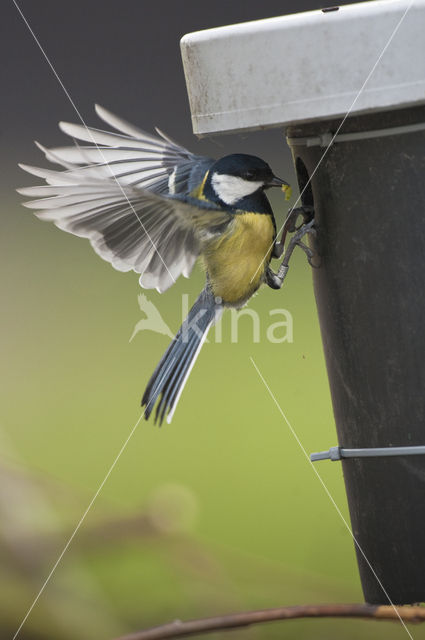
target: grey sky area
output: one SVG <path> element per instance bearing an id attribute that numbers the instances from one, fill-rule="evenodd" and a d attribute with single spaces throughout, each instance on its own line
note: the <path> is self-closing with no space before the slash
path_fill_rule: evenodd
<path id="1" fill-rule="evenodd" d="M 219 156 L 231 151 L 252 151 L 259 155 L 266 152 L 272 162 L 282 144 L 280 139 L 273 150 L 276 132 L 257 134 L 249 139 L 222 137 L 215 141 L 197 142 L 192 135 L 189 110 L 178 42 L 185 33 L 227 24 L 320 8 L 324 4 L 318 0 L 258 0 L 202 2 L 191 0 L 181 2 L 130 0 L 119 2 L 108 0 L 72 0 L 19 0 L 19 6 L 87 124 L 102 126 L 93 111 L 93 104 L 97 102 L 149 131 L 157 125 L 184 144 L 199 152 Z M 31 178 L 15 167 L 17 162 L 44 163 L 42 156 L 32 143 L 35 138 L 46 145 L 67 143 L 65 137 L 56 127 L 59 120 L 77 121 L 77 116 L 12 1 L 6 0 L 2 8 L 3 35 L 0 41 L 2 65 L 0 70 L 2 94 L 1 143 L 2 161 L 1 184 L 2 190 L 31 183 Z M 293 65 L 293 60 L 282 60 L 282 65 Z"/>

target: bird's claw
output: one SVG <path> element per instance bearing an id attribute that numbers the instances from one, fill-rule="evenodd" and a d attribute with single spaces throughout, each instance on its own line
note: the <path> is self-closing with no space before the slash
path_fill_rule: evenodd
<path id="1" fill-rule="evenodd" d="M 294 232 L 299 230 L 306 224 L 312 221 L 314 217 L 314 207 L 307 205 L 301 205 L 290 210 L 287 218 L 288 224 L 287 228 L 288 232 Z M 298 226 L 296 223 L 300 216 L 302 217 L 302 222 Z"/>
<path id="2" fill-rule="evenodd" d="M 317 231 L 314 225 L 314 210 L 310 207 L 301 207 L 298 209 L 293 209 L 290 213 L 285 224 L 285 233 L 293 231 L 294 234 L 289 241 L 286 251 L 283 253 L 283 247 L 282 243 L 276 243 L 281 256 L 283 254 L 283 260 L 276 274 L 269 268 L 267 272 L 267 282 L 271 287 L 276 289 L 281 288 L 289 268 L 289 261 L 296 246 L 298 246 L 303 250 L 307 257 L 308 263 L 314 268 L 318 268 L 321 264 L 314 264 L 313 260 L 317 254 L 301 240 L 307 235 L 316 237 Z M 304 222 L 300 225 L 296 227 L 296 219 L 302 214 Z M 296 212 L 295 216 L 292 212 Z"/>
<path id="3" fill-rule="evenodd" d="M 318 255 L 304 243 L 300 240 L 297 244 L 297 246 L 301 248 L 304 252 L 306 254 L 307 260 L 309 264 L 312 268 L 317 268 L 321 265 L 319 264 L 315 264 L 313 260 Z M 311 231 L 315 231 L 314 229 Z"/>
<path id="4" fill-rule="evenodd" d="M 310 233 L 313 234 L 315 233 L 314 222 L 314 218 L 312 218 L 307 222 L 302 224 L 296 228 L 295 232 L 290 241 L 288 247 L 292 244 L 297 245 L 302 239 L 305 235 Z"/>
<path id="5" fill-rule="evenodd" d="M 311 222 L 314 218 L 314 210 L 312 206 L 302 205 L 302 206 L 291 209 L 288 214 L 282 229 L 282 235 L 280 241 L 275 242 L 273 253 L 273 258 L 281 258 L 284 252 L 287 233 L 295 233 L 299 231 L 307 224 Z M 297 225 L 300 215 L 302 218 L 302 223 Z"/>
<path id="6" fill-rule="evenodd" d="M 317 252 L 313 250 L 303 242 L 302 243 L 302 238 L 306 235 L 310 235 L 314 238 L 318 237 L 317 236 L 317 229 L 314 225 L 314 218 L 310 218 L 312 219 L 306 224 L 301 225 L 299 229 L 295 235 L 290 241 L 295 240 L 295 245 L 301 248 L 304 252 L 306 254 L 309 265 L 313 268 L 320 268 L 320 258 L 315 264 L 314 259 L 318 257 Z"/>

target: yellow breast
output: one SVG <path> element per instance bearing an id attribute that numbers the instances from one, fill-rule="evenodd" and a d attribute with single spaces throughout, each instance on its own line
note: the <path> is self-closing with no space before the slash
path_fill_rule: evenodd
<path id="1" fill-rule="evenodd" d="M 237 306 L 244 304 L 253 294 L 264 280 L 264 273 L 270 259 L 274 237 L 274 227 L 272 217 L 266 214 L 243 213 L 236 214 L 228 232 L 208 245 L 203 254 L 203 263 L 209 275 L 214 295 L 221 297 L 224 302 Z"/>

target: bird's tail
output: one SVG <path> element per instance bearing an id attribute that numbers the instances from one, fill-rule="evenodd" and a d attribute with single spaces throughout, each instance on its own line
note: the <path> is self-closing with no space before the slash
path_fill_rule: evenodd
<path id="1" fill-rule="evenodd" d="M 197 299 L 175 337 L 164 354 L 149 381 L 143 396 L 141 405 L 146 407 L 144 417 L 148 419 L 159 396 L 162 395 L 155 414 L 155 422 L 159 419 L 160 425 L 167 413 L 167 423 L 170 423 L 184 386 L 210 328 L 221 314 L 223 307 L 217 303 L 211 291 L 207 285 Z"/>

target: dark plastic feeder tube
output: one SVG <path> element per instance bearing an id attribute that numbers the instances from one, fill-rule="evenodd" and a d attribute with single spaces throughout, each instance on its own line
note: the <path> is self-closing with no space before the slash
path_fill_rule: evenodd
<path id="1" fill-rule="evenodd" d="M 287 128 L 287 135 L 291 146 L 303 202 L 315 208 L 318 230 L 317 249 L 321 257 L 321 268 L 314 270 L 314 286 L 340 447 L 351 448 L 425 445 L 425 106 L 413 108 L 348 118 L 322 160 L 329 134 L 336 131 L 341 121 L 316 122 Z M 342 459 L 342 463 L 353 533 L 393 604 L 425 602 L 425 455 Z M 388 598 L 357 547 L 358 561 L 365 600 L 370 603 L 388 603 Z"/>

